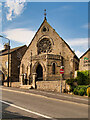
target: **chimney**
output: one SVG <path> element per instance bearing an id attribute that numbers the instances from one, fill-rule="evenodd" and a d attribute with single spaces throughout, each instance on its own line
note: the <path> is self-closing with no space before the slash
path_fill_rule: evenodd
<path id="1" fill-rule="evenodd" d="M 7 42 L 4 46 L 5 51 L 6 50 L 10 49 L 10 47 Z"/>

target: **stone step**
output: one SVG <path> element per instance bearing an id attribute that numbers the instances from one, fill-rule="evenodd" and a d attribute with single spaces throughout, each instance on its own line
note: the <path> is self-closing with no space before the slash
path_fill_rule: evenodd
<path id="1" fill-rule="evenodd" d="M 21 85 L 20 88 L 27 89 L 29 89 L 33 86 L 29 85 Z"/>

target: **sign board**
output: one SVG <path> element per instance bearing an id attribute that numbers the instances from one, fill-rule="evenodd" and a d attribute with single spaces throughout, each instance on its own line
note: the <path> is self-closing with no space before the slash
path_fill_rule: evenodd
<path id="1" fill-rule="evenodd" d="M 90 59 L 86 57 L 84 57 L 83 67 L 87 67 L 85 66 L 89 67 L 90 65 Z"/>
<path id="2" fill-rule="evenodd" d="M 60 74 L 64 74 L 64 70 L 62 69 L 60 69 Z"/>

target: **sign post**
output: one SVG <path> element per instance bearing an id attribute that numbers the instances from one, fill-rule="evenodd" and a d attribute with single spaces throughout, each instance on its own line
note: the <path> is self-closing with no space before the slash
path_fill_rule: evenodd
<path id="1" fill-rule="evenodd" d="M 64 66 L 61 66 L 60 70 L 61 78 L 60 89 L 60 93 L 62 93 L 62 74 L 64 74 Z"/>

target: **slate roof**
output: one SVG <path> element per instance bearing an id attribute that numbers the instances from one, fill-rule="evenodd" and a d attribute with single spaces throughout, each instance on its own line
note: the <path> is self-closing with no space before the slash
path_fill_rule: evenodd
<path id="1" fill-rule="evenodd" d="M 10 54 L 16 51 L 17 50 L 19 50 L 21 48 L 27 46 L 25 45 L 11 49 L 10 50 L 9 52 Z M 0 56 L 5 55 L 9 54 L 8 53 L 8 50 L 4 50 L 6 49 L 0 51 Z"/>

